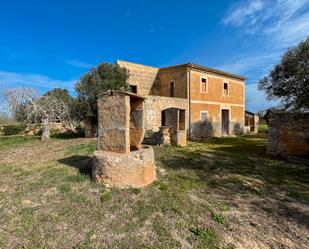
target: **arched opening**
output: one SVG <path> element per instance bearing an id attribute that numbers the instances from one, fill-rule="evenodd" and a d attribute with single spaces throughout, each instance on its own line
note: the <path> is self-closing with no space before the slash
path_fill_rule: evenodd
<path id="1" fill-rule="evenodd" d="M 186 145 L 186 122 L 185 115 L 186 117 L 185 110 L 184 110 L 176 108 L 167 108 L 169 109 L 162 110 L 161 113 L 161 125 L 167 127 L 169 127 L 170 136 L 170 140 L 172 145 Z"/>

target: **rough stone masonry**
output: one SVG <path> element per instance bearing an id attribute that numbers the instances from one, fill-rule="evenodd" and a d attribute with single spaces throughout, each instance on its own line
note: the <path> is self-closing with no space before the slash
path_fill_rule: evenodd
<path id="1" fill-rule="evenodd" d="M 273 113 L 269 121 L 269 137 L 267 149 L 267 153 L 272 155 L 279 156 L 285 158 L 289 156 L 294 156 L 309 157 L 309 113 L 292 113 L 283 112 L 279 113 Z"/>
<path id="2" fill-rule="evenodd" d="M 132 93 L 117 91 L 109 91 L 102 94 L 98 100 L 98 143 L 97 150 L 94 154 L 93 161 L 92 175 L 95 180 L 109 187 L 127 188 L 130 187 L 137 188 L 146 186 L 151 183 L 156 179 L 156 169 L 154 161 L 154 152 L 151 146 L 141 146 L 143 140 L 145 131 L 144 124 L 144 98 Z"/>

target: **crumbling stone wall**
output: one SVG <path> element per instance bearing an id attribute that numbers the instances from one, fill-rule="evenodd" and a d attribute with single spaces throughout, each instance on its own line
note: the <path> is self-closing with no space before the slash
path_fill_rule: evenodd
<path id="1" fill-rule="evenodd" d="M 284 157 L 291 156 L 300 156 L 309 157 L 309 113 L 273 113 L 269 120 L 269 138 L 267 148 L 267 153 L 272 155 Z"/>

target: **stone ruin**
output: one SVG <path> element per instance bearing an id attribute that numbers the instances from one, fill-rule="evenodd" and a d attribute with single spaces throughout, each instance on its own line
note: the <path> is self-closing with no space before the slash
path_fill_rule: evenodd
<path id="1" fill-rule="evenodd" d="M 275 112 L 270 115 L 269 121 L 269 128 L 268 137 L 267 154 L 278 156 L 283 158 L 287 158 L 288 156 L 301 157 L 305 157 L 309 158 L 309 113 L 297 113 L 279 112 Z"/>
<path id="2" fill-rule="evenodd" d="M 129 187 L 138 188 L 146 186 L 156 180 L 156 169 L 154 161 L 154 152 L 151 146 L 142 145 L 145 131 L 144 126 L 144 98 L 135 94 L 119 91 L 106 91 L 98 98 L 98 140 L 97 149 L 93 157 L 93 162 L 92 175 L 95 180 L 109 187 L 127 188 Z"/>

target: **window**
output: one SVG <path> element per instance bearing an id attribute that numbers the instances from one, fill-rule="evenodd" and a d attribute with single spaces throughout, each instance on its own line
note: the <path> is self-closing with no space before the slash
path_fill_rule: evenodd
<path id="1" fill-rule="evenodd" d="M 204 122 L 207 121 L 207 111 L 201 111 L 200 114 L 200 121 Z"/>
<path id="2" fill-rule="evenodd" d="M 137 93 L 137 86 L 135 85 L 130 85 L 129 88 L 130 92 L 135 93 Z"/>
<path id="3" fill-rule="evenodd" d="M 225 82 L 223 84 L 223 93 L 224 95 L 228 95 L 229 93 L 228 84 L 229 83 Z"/>
<path id="4" fill-rule="evenodd" d="M 170 92 L 170 97 L 174 97 L 174 82 L 171 82 L 170 85 L 170 90 L 169 88 Z"/>
<path id="5" fill-rule="evenodd" d="M 200 87 L 200 91 L 203 92 L 207 92 L 207 79 L 205 78 L 201 78 Z"/>

